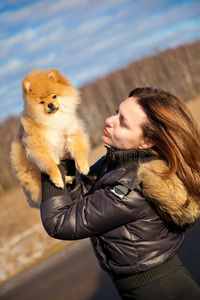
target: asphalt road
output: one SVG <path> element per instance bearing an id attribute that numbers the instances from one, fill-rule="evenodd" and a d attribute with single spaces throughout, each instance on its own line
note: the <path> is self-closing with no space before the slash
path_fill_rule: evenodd
<path id="1" fill-rule="evenodd" d="M 58 253 L 55 254 L 41 263 L 12 280 L 0 287 L 0 299 L 3 300 L 79 300 L 112 300 L 110 299 L 118 300 L 120 299 L 116 290 L 107 274 L 101 270 L 95 257 L 89 239 L 79 241 L 71 245 Z"/>
<path id="2" fill-rule="evenodd" d="M 0 287 L 0 299 L 3 300 L 79 300 L 118 300 L 120 299 L 110 279 L 106 273 L 101 270 L 93 253 L 89 240 L 79 241 L 54 255 L 17 277 L 9 281 Z M 196 282 L 200 285 L 200 238 L 199 234 L 200 230 L 200 220 L 196 225 L 187 232 L 185 242 L 179 253 L 179 257 L 189 270 Z"/>

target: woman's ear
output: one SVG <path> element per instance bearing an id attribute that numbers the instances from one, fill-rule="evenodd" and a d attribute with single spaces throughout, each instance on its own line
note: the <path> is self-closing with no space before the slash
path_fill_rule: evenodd
<path id="1" fill-rule="evenodd" d="M 141 143 L 139 147 L 139 149 L 148 149 L 152 148 L 155 144 L 155 143 L 152 139 L 148 138 L 144 138 L 144 139 Z"/>

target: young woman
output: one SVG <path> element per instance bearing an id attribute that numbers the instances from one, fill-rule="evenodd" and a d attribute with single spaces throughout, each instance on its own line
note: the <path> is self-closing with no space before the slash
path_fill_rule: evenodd
<path id="1" fill-rule="evenodd" d="M 128 98 L 122 102 L 114 115 L 106 119 L 102 139 L 107 146 L 107 155 L 99 160 L 90 170 L 89 176 L 83 176 L 75 172 L 76 176 L 74 184 L 66 186 L 64 190 L 56 188 L 50 181 L 47 175 L 42 174 L 43 197 L 41 207 L 41 216 L 44 227 L 49 235 L 55 238 L 67 240 L 81 239 L 90 237 L 93 248 L 100 265 L 111 277 L 122 299 L 161 299 L 174 299 L 181 300 L 200 299 L 200 291 L 198 285 L 193 281 L 188 272 L 181 264 L 176 255 L 183 242 L 185 229 L 195 222 L 199 216 L 200 198 L 200 133 L 190 113 L 182 100 L 169 92 L 150 88 L 137 88 L 131 92 Z M 64 177 L 65 169 L 73 175 L 74 169 L 74 160 L 61 161 L 59 168 Z"/>

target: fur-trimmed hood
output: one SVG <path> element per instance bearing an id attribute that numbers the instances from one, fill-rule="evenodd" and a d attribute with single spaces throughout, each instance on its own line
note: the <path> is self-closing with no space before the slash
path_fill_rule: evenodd
<path id="1" fill-rule="evenodd" d="M 138 179 L 141 183 L 142 189 L 144 195 L 153 205 L 157 211 L 161 216 L 167 223 L 171 223 L 172 221 L 177 225 L 181 227 L 186 227 L 192 224 L 199 218 L 200 214 L 200 205 L 192 198 L 188 206 L 184 205 L 187 199 L 187 191 L 184 185 L 180 179 L 175 173 L 171 178 L 167 179 L 162 178 L 159 174 L 167 170 L 168 168 L 164 161 L 160 160 L 153 160 L 139 165 L 137 172 Z"/>

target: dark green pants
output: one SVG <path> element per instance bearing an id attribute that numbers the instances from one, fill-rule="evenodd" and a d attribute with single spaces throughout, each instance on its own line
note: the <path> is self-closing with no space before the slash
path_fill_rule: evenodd
<path id="1" fill-rule="evenodd" d="M 196 283 L 191 277 L 189 273 L 185 267 L 180 266 L 177 270 L 151 283 L 141 287 L 127 291 L 118 291 L 120 295 L 123 300 L 133 299 L 138 300 L 200 300 L 200 288 Z"/>

